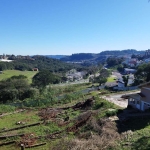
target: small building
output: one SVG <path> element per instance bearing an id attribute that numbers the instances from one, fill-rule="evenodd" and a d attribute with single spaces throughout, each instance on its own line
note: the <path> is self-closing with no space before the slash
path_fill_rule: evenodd
<path id="1" fill-rule="evenodd" d="M 149 82 L 142 84 L 138 87 L 141 88 L 141 92 L 140 93 L 130 94 L 128 100 L 128 105 L 133 107 L 134 108 L 138 109 L 142 111 L 144 111 L 150 108 L 150 82 Z"/>
<path id="2" fill-rule="evenodd" d="M 35 71 L 39 71 L 38 68 L 34 68 L 31 70 Z"/>

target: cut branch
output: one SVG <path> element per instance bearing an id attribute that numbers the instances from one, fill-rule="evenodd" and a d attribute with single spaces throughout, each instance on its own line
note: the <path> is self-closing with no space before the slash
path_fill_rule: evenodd
<path id="1" fill-rule="evenodd" d="M 24 128 L 28 127 L 37 126 L 35 125 L 40 125 L 42 123 L 40 122 L 36 123 L 34 123 L 32 124 L 26 125 L 19 127 L 9 129 L 1 131 L 0 132 L 1 133 L 5 132 L 12 131 Z"/>
<path id="2" fill-rule="evenodd" d="M 17 135 L 12 135 L 0 136 L 0 139 L 4 139 L 13 137 L 20 136 L 24 136 L 24 134 L 15 134 Z"/>
<path id="3" fill-rule="evenodd" d="M 25 146 L 25 148 L 31 148 L 41 146 L 46 145 L 46 143 L 39 143 L 41 144 L 37 144 L 29 146 Z"/>

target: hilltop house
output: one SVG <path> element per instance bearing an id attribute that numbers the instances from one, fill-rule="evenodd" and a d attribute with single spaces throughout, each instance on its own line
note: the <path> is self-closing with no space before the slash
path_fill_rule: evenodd
<path id="1" fill-rule="evenodd" d="M 39 71 L 38 68 L 33 68 L 32 71 Z"/>
<path id="2" fill-rule="evenodd" d="M 128 105 L 133 107 L 134 108 L 141 110 L 141 111 L 145 111 L 145 110 L 150 108 L 150 82 L 146 82 L 148 83 L 141 84 L 139 87 L 141 88 L 141 92 L 139 93 L 129 95 L 128 101 Z"/>

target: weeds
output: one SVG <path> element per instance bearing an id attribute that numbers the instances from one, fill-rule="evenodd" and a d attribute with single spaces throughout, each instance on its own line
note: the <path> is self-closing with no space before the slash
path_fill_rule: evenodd
<path id="1" fill-rule="evenodd" d="M 15 111 L 16 107 L 8 105 L 0 104 L 0 115 L 2 113 L 11 112 Z"/>

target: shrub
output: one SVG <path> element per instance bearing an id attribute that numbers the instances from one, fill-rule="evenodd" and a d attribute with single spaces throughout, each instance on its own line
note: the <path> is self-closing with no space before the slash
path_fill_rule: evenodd
<path id="1" fill-rule="evenodd" d="M 107 117 L 114 116 L 117 114 L 117 110 L 113 110 L 115 111 L 107 111 L 106 114 Z"/>
<path id="2" fill-rule="evenodd" d="M 109 102 L 104 99 L 100 98 L 96 98 L 95 102 L 93 106 L 93 108 L 94 110 L 102 108 L 107 108 L 105 109 L 110 108 L 114 108 L 115 106 L 113 103 Z"/>

